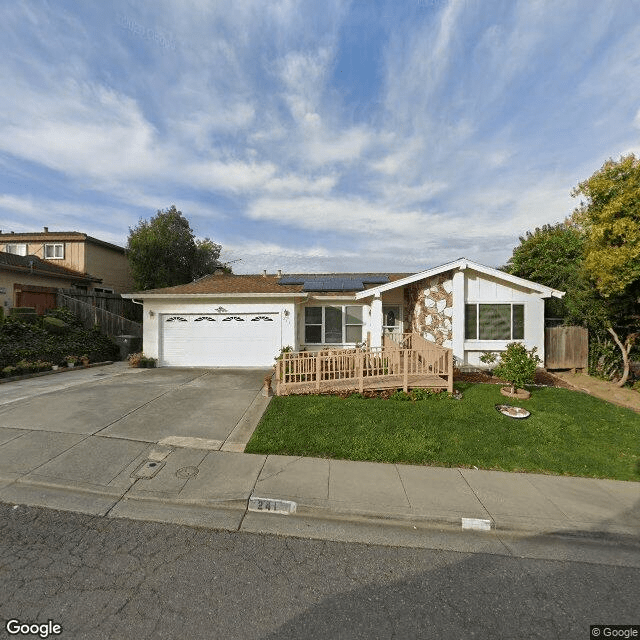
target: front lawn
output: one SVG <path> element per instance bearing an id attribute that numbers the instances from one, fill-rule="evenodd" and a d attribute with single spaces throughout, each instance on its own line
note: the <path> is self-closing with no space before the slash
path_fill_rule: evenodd
<path id="1" fill-rule="evenodd" d="M 344 399 L 337 396 L 300 396 L 274 397 L 245 450 L 250 453 L 291 455 L 385 462 L 532 472 L 640 481 L 640 414 L 579 392 L 558 388 L 534 388 L 531 399 L 524 401 L 513 401 L 502 396 L 497 385 L 458 383 L 455 387 L 463 392 L 463 400 L 456 400 L 443 393 L 416 402 L 354 396 Z M 527 408 L 532 415 L 524 420 L 508 418 L 495 409 L 495 404 L 510 404 Z"/>

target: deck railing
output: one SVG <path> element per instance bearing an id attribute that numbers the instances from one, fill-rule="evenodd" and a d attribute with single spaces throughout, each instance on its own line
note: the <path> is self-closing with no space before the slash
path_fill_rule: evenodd
<path id="1" fill-rule="evenodd" d="M 292 393 L 316 393 L 350 389 L 361 392 L 367 389 L 402 388 L 406 391 L 410 388 L 442 388 L 453 392 L 453 359 L 451 350 L 425 340 L 417 334 L 405 334 L 400 342 L 385 336 L 383 347 L 355 349 L 329 349 L 316 352 L 285 352 L 276 364 L 276 395 L 286 395 Z"/>

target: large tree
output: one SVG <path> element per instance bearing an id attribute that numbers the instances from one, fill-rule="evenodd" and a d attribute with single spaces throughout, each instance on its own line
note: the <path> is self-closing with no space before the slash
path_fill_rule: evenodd
<path id="1" fill-rule="evenodd" d="M 601 299 L 601 310 L 606 328 L 622 352 L 624 368 L 620 386 L 626 382 L 629 374 L 629 354 L 640 333 L 638 299 L 640 295 L 640 161 L 632 153 L 616 161 L 610 159 L 588 179 L 580 183 L 572 193 L 573 197 L 584 197 L 574 212 L 573 219 L 584 230 L 585 237 L 584 272 L 593 283 Z"/>
<path id="2" fill-rule="evenodd" d="M 186 217 L 173 205 L 165 210 L 158 210 L 156 215 L 148 221 L 141 219 L 136 227 L 130 229 L 127 247 L 130 266 L 136 289 L 143 290 L 185 284 L 210 273 L 223 265 L 218 262 L 221 246 L 207 238 L 197 241 Z"/>
<path id="3" fill-rule="evenodd" d="M 566 292 L 564 299 L 551 298 L 547 300 L 546 315 L 565 318 L 571 322 L 581 315 L 581 310 L 576 307 L 585 284 L 581 272 L 584 248 L 584 233 L 568 220 L 554 225 L 544 225 L 533 232 L 527 231 L 526 235 L 519 238 L 520 244 L 516 247 L 504 270 L 513 275 L 532 280 L 549 287 Z"/>

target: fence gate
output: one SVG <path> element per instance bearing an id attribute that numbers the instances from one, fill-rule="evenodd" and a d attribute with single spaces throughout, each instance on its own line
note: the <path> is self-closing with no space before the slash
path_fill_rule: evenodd
<path id="1" fill-rule="evenodd" d="M 560 326 L 545 329 L 545 368 L 550 369 L 588 369 L 588 331 L 585 327 L 573 326 Z"/>

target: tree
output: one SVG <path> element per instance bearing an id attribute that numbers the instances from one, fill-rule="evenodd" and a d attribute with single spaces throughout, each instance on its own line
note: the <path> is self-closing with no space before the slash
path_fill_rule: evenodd
<path id="1" fill-rule="evenodd" d="M 574 210 L 573 219 L 581 228 L 585 235 L 584 272 L 593 283 L 600 299 L 598 312 L 603 318 L 604 324 L 622 353 L 624 369 L 618 386 L 624 385 L 629 376 L 629 354 L 640 334 L 638 330 L 638 302 L 640 294 L 640 162 L 634 155 L 622 156 L 617 162 L 610 159 L 588 179 L 580 183 L 571 194 L 575 197 L 582 196 L 586 199 Z M 627 333 L 626 337 L 618 335 L 623 331 Z"/>
<path id="2" fill-rule="evenodd" d="M 141 219 L 136 227 L 130 230 L 127 247 L 130 266 L 135 285 L 138 290 L 167 287 L 187 283 L 213 272 L 217 267 L 229 270 L 218 262 L 221 246 L 206 238 L 202 240 L 196 240 L 188 221 L 173 204 L 169 209 L 159 210 L 149 221 Z"/>
<path id="3" fill-rule="evenodd" d="M 569 316 L 579 315 L 573 304 L 576 294 L 587 286 L 581 276 L 581 271 L 584 248 L 584 233 L 574 224 L 569 220 L 553 225 L 545 225 L 541 228 L 536 228 L 533 233 L 528 231 L 525 236 L 519 238 L 520 244 L 516 247 L 504 270 L 513 275 L 532 280 L 538 283 L 568 293 L 563 299 L 554 298 L 547 300 L 546 311 L 548 316 L 565 318 Z"/>

